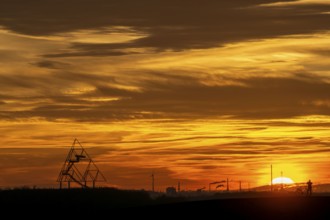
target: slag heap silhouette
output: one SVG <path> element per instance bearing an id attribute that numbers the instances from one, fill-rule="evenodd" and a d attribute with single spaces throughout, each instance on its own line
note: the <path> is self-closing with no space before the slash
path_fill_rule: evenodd
<path id="1" fill-rule="evenodd" d="M 92 159 L 85 150 L 77 139 L 75 139 L 65 161 L 59 175 L 57 180 L 60 184 L 60 188 L 63 188 L 63 183 L 67 183 L 69 189 L 72 182 L 77 184 L 84 188 L 89 188 L 88 183 L 92 183 L 92 187 L 95 187 L 96 182 L 106 182 L 106 178 L 104 176 L 98 168 Z"/>

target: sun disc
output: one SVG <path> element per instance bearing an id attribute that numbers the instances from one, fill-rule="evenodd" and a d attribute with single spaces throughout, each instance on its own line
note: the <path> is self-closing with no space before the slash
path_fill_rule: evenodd
<path id="1" fill-rule="evenodd" d="M 293 184 L 294 182 L 291 178 L 285 177 L 276 177 L 278 178 L 274 178 L 272 181 L 273 184 Z"/>

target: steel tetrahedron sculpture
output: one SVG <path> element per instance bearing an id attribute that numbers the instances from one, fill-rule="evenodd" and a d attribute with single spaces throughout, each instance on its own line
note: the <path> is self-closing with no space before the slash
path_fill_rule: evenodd
<path id="1" fill-rule="evenodd" d="M 71 183 L 75 183 L 83 188 L 91 188 L 89 187 L 95 188 L 96 182 L 106 182 L 106 179 L 102 173 L 98 168 L 92 159 L 88 154 L 79 141 L 75 139 L 65 161 L 58 177 L 57 182 L 59 182 L 61 188 L 63 187 L 63 183 L 67 183 L 68 188 L 71 188 Z M 91 182 L 91 187 L 90 185 Z"/>

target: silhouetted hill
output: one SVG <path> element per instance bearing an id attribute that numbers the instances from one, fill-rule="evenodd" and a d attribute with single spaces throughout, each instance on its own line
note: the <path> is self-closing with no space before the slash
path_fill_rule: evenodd
<path id="1" fill-rule="evenodd" d="M 308 186 L 304 183 L 298 183 L 296 184 L 284 185 L 282 190 L 280 184 L 274 185 L 273 186 L 274 191 L 279 191 L 296 192 L 301 191 L 305 192 L 307 187 Z M 322 193 L 326 192 L 330 192 L 330 184 L 314 184 L 313 187 L 313 192 Z M 265 185 L 257 187 L 256 187 L 250 190 L 260 192 L 270 191 L 270 185 Z"/>
<path id="2" fill-rule="evenodd" d="M 84 189 L 75 188 L 77 189 L 61 189 L 63 190 L 56 189 L 24 189 L 4 190 L 0 190 L 0 206 L 2 211 L 16 214 L 15 210 L 20 210 L 20 213 L 35 214 L 39 210 L 51 212 L 56 216 L 58 212 L 53 213 L 56 209 L 61 213 L 68 213 L 77 216 L 92 214 L 109 210 L 127 209 L 131 207 L 152 206 L 150 205 L 170 203 L 176 201 L 183 201 L 183 198 L 179 198 L 167 197 L 163 195 L 156 195 L 155 199 L 151 198 L 149 193 L 145 191 L 129 190 L 120 190 L 112 188 Z"/>
<path id="3" fill-rule="evenodd" d="M 168 197 L 157 193 L 152 195 L 153 199 L 151 198 L 149 193 L 145 191 L 133 191 L 104 188 L 105 189 L 78 189 L 64 190 L 38 189 L 4 190 L 0 191 L 0 204 L 2 215 L 10 214 L 11 219 L 17 216 L 32 217 L 41 217 L 45 219 L 59 217 L 69 218 L 93 217 L 93 219 L 102 217 L 113 218 L 112 214 L 118 214 L 122 217 L 131 216 L 148 218 L 153 217 L 162 216 L 162 218 L 170 218 L 178 216 L 191 217 L 195 218 L 199 216 L 203 219 L 216 217 L 218 219 L 265 219 L 269 220 L 298 219 L 325 219 L 330 216 L 330 210 L 328 210 L 330 202 L 330 197 L 326 195 L 316 195 L 312 197 L 298 196 L 294 194 L 271 193 L 267 192 L 219 193 L 215 195 L 205 194 L 201 194 L 197 197 Z"/>
<path id="4" fill-rule="evenodd" d="M 322 219 L 329 219 L 330 215 L 329 205 L 330 203 L 330 197 L 313 197 L 279 196 L 277 197 L 243 198 L 241 198 L 209 200 L 157 205 L 153 207 L 142 207 L 134 210 L 142 216 L 145 213 L 152 211 L 156 213 L 162 213 L 162 216 L 170 217 L 179 216 L 195 217 L 200 216 L 204 219 L 212 218 L 213 219 L 249 219 L 254 220 L 258 219 L 267 220 L 287 220 Z"/>
<path id="5" fill-rule="evenodd" d="M 55 203 L 61 206 L 81 204 L 92 202 L 92 206 L 97 206 L 106 203 L 107 206 L 114 207 L 128 206 L 140 204 L 142 205 L 152 203 L 149 195 L 147 191 L 124 190 L 119 190 L 110 188 L 98 189 L 69 189 L 71 190 L 64 189 L 60 190 L 56 189 L 24 189 L 8 190 L 0 191 L 0 199 L 1 203 L 5 202 L 7 204 L 15 204 L 19 203 L 26 204 L 36 204 L 45 202 L 50 203 Z"/>

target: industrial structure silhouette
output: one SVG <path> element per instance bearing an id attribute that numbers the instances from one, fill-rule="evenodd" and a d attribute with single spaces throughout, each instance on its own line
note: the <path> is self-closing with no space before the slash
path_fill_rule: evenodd
<path id="1" fill-rule="evenodd" d="M 63 183 L 67 182 L 67 187 L 70 188 L 72 182 L 77 184 L 83 188 L 89 188 L 88 183 L 92 183 L 92 188 L 96 188 L 95 187 L 96 182 L 106 182 L 106 179 L 102 173 L 91 158 L 78 140 L 79 139 L 74 139 L 74 141 L 69 152 L 61 170 L 58 177 L 57 182 L 59 182 L 61 188 L 63 187 Z"/>

